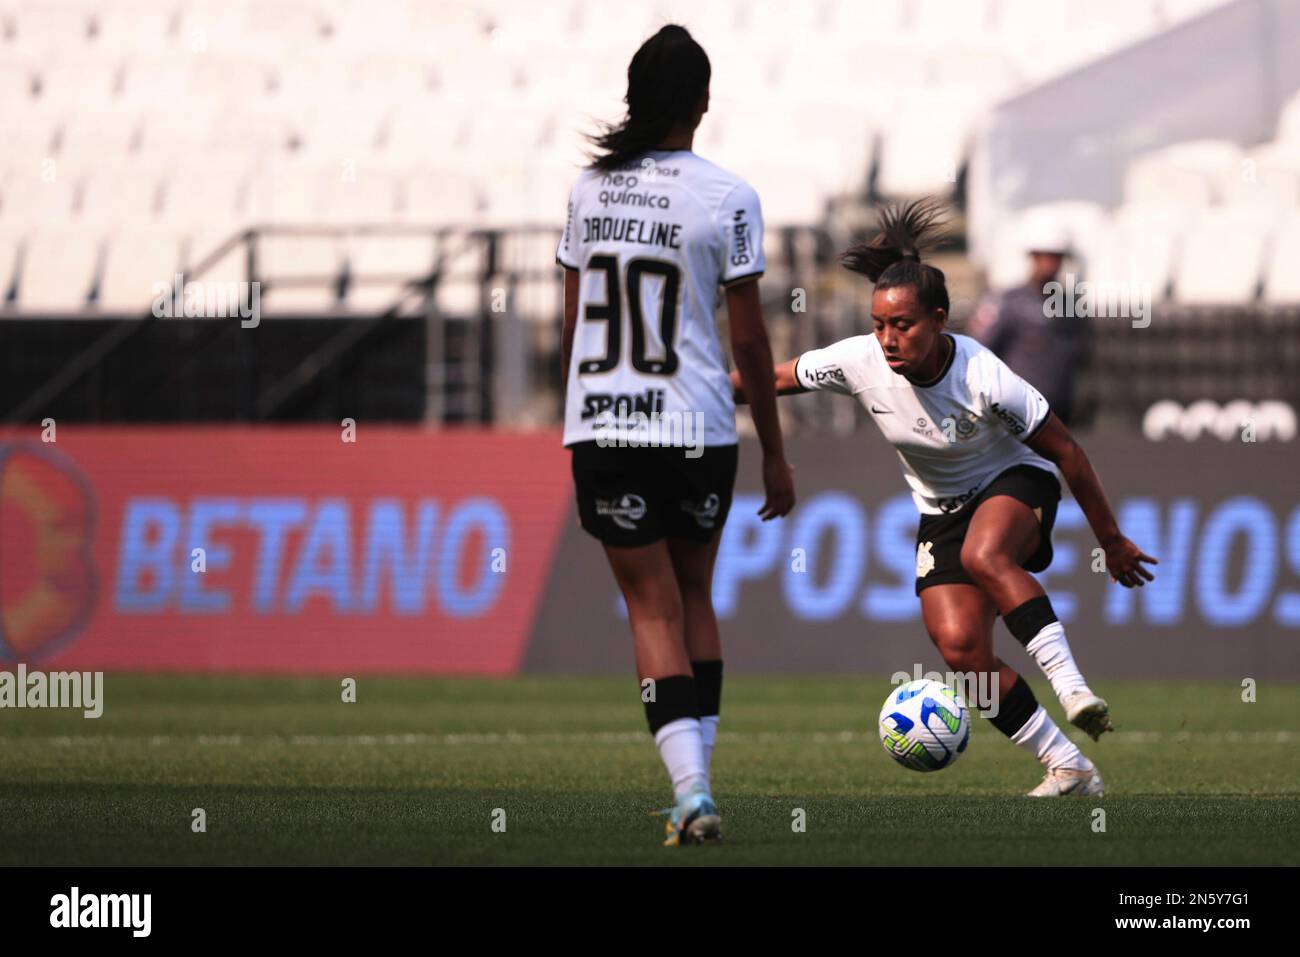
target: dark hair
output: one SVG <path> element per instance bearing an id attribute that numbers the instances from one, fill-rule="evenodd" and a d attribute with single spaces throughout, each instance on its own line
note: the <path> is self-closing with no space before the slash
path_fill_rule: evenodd
<path id="1" fill-rule="evenodd" d="M 855 242 L 841 256 L 841 263 L 845 268 L 864 275 L 874 282 L 876 290 L 907 286 L 915 287 L 918 303 L 926 312 L 938 309 L 949 310 L 949 299 L 943 271 L 921 261 L 921 254 L 939 244 L 936 234 L 945 223 L 941 218 L 942 208 L 934 199 L 919 199 L 906 204 L 883 207 L 880 212 L 880 232 L 870 240 Z"/>
<path id="2" fill-rule="evenodd" d="M 682 26 L 671 24 L 663 27 L 641 45 L 629 64 L 627 93 L 625 98 L 628 108 L 625 118 L 617 125 L 604 125 L 602 132 L 589 136 L 591 143 L 605 154 L 592 156 L 590 166 L 598 171 L 615 169 L 660 144 L 676 125 L 690 120 L 709 84 L 711 69 L 707 54 Z"/>

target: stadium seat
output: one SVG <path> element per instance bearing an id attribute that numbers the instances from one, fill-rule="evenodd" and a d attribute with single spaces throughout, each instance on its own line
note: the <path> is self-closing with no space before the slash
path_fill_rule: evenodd
<path id="1" fill-rule="evenodd" d="M 409 223 L 452 225 L 465 225 L 475 222 L 487 203 L 478 182 L 462 170 L 446 166 L 418 166 L 407 170 L 403 177 L 404 185 L 399 217 Z"/>
<path id="2" fill-rule="evenodd" d="M 343 244 L 338 238 L 323 236 L 292 236 L 264 235 L 257 238 L 258 278 L 263 284 L 261 293 L 263 307 L 271 312 L 308 313 L 333 310 L 338 304 L 337 283 L 343 271 Z M 277 285 L 277 280 L 312 280 L 305 284 Z"/>
<path id="3" fill-rule="evenodd" d="M 76 109 L 81 111 L 111 107 L 115 103 L 118 87 L 122 83 L 125 71 L 124 61 L 116 56 L 93 56 L 70 59 L 57 59 L 45 62 L 33 70 L 32 78 L 37 102 L 42 109 L 63 111 Z"/>
<path id="4" fill-rule="evenodd" d="M 293 160 L 284 159 L 269 163 L 250 178 L 249 215 L 254 222 L 305 225 L 320 221 L 323 216 L 325 184 L 338 174 L 334 168 Z"/>
<path id="5" fill-rule="evenodd" d="M 1187 219 L 1186 212 L 1177 207 L 1130 205 L 1118 209 L 1107 227 L 1103 228 L 1088 264 L 1087 278 L 1110 282 L 1143 284 L 1150 289 L 1153 300 L 1166 299 L 1174 263 L 1178 252 L 1179 238 Z"/>
<path id="6" fill-rule="evenodd" d="M 1193 222 L 1186 235 L 1174 277 L 1174 296 L 1178 302 L 1191 305 L 1214 305 L 1246 303 L 1254 300 L 1260 279 L 1268 228 L 1251 217 L 1222 212 L 1208 212 Z"/>
<path id="7" fill-rule="evenodd" d="M 91 112 L 81 111 L 71 115 L 61 127 L 56 154 L 60 159 L 84 163 L 127 157 L 137 146 L 142 124 L 142 113 L 130 108 L 118 109 Z"/>
<path id="8" fill-rule="evenodd" d="M 1275 135 L 1275 140 L 1280 143 L 1289 144 L 1293 152 L 1300 143 L 1300 91 L 1297 91 L 1287 99 L 1280 110 Z"/>
<path id="9" fill-rule="evenodd" d="M 1238 144 L 1222 140 L 1202 140 L 1175 144 L 1144 155 L 1130 165 L 1124 175 L 1123 193 L 1126 203 L 1172 203 L 1207 206 L 1220 199 L 1216 187 L 1223 177 L 1240 171 L 1243 154 Z"/>
<path id="10" fill-rule="evenodd" d="M 241 230 L 229 226 L 201 225 L 191 224 L 181 235 L 181 268 L 187 277 L 222 283 L 247 281 L 249 277 L 247 265 L 248 243 L 237 239 Z"/>
<path id="11" fill-rule="evenodd" d="M 53 158 L 38 162 L 30 161 L 11 170 L 5 189 L 3 205 L 0 209 L 0 224 L 6 230 L 14 230 L 20 234 L 33 227 L 66 225 L 70 220 L 80 192 L 80 177 L 73 163 L 61 163 Z"/>
<path id="12" fill-rule="evenodd" d="M 1271 142 L 1251 150 L 1243 159 L 1238 169 L 1224 171 L 1218 182 L 1218 192 L 1226 205 L 1260 204 L 1283 210 L 1300 208 L 1300 143 L 1288 145 L 1282 142 Z"/>
<path id="13" fill-rule="evenodd" d="M 953 92 L 939 94 L 906 94 L 900 104 L 894 121 L 884 132 L 876 183 L 877 192 L 889 198 L 922 195 L 949 195 L 954 190 L 958 173 L 966 158 L 969 116 L 966 95 Z"/>
<path id="14" fill-rule="evenodd" d="M 1300 242 L 1300 213 L 1293 213 L 1274 233 L 1264 272 L 1263 298 L 1265 302 L 1275 305 L 1293 305 L 1300 304 Z"/>
<path id="15" fill-rule="evenodd" d="M 158 292 L 159 283 L 170 290 L 180 266 L 180 238 L 174 231 L 137 229 L 133 228 L 119 231 L 109 236 L 106 243 L 102 281 L 96 303 L 99 310 L 106 313 L 143 313 L 149 309 Z"/>
<path id="16" fill-rule="evenodd" d="M 95 284 L 101 249 L 101 237 L 81 227 L 64 225 L 56 227 L 44 227 L 28 235 L 24 243 L 18 278 L 16 305 L 25 311 L 36 313 L 53 313 L 77 311 L 84 308 Z"/>
<path id="17" fill-rule="evenodd" d="M 427 275 L 434 267 L 436 240 L 432 234 L 404 234 L 400 235 L 370 235 L 353 237 L 348 244 L 348 258 L 351 281 L 346 293 L 345 304 L 349 310 L 367 312 L 377 311 L 392 305 L 402 291 L 404 280 Z"/>
<path id="18" fill-rule="evenodd" d="M 17 234 L 0 228 L 0 312 L 10 307 L 9 297 L 14 288 L 15 273 L 18 263 L 19 243 Z"/>
<path id="19" fill-rule="evenodd" d="M 167 47 L 174 41 L 180 18 L 178 5 L 171 3 L 159 3 L 152 0 L 116 0 L 111 3 L 96 3 L 94 18 L 97 29 L 96 45 L 103 51 L 118 51 L 133 55 Z"/>
<path id="20" fill-rule="evenodd" d="M 123 164 L 105 164 L 96 167 L 88 174 L 82 189 L 80 212 L 81 221 L 90 224 L 145 226 L 158 217 L 161 188 L 160 180 L 150 168 Z"/>

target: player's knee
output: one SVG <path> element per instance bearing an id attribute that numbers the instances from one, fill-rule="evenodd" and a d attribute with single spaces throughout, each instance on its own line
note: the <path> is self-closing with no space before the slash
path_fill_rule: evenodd
<path id="1" fill-rule="evenodd" d="M 1000 581 L 1013 569 L 1014 564 L 1009 556 L 995 548 L 976 546 L 963 547 L 960 558 L 963 568 L 977 584 L 984 585 Z"/>
<path id="2" fill-rule="evenodd" d="M 710 578 L 687 575 L 683 576 L 678 576 L 678 585 L 683 602 L 688 605 L 702 603 L 712 603 L 712 584 Z"/>
<path id="3" fill-rule="evenodd" d="M 930 635 L 946 665 L 954 671 L 965 672 L 979 671 L 985 664 L 989 654 L 981 635 L 961 626 L 953 626 L 930 631 Z"/>

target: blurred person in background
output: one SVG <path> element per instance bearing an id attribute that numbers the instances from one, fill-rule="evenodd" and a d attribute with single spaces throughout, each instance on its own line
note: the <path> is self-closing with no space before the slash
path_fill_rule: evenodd
<path id="1" fill-rule="evenodd" d="M 1068 229 L 1054 221 L 1040 220 L 1028 223 L 1023 234 L 1024 247 L 1029 259 L 1029 274 L 1023 285 L 989 294 L 982 301 L 966 327 L 966 333 L 997 355 L 1015 372 L 1041 392 L 1064 425 L 1077 425 L 1079 417 L 1075 402 L 1075 378 L 1087 359 L 1089 331 L 1087 319 L 1070 316 L 1048 317 L 1044 307 L 1050 292 L 1048 284 L 1056 281 L 1072 244 Z"/>

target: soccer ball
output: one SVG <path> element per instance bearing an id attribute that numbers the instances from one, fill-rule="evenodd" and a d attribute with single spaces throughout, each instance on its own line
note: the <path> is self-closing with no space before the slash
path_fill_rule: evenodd
<path id="1" fill-rule="evenodd" d="M 889 694 L 879 715 L 879 733 L 884 748 L 894 759 L 904 766 L 917 771 L 934 771 L 950 766 L 966 748 L 969 740 L 970 722 L 969 712 L 962 698 L 951 688 L 937 681 L 923 679 L 907 682 Z"/>

